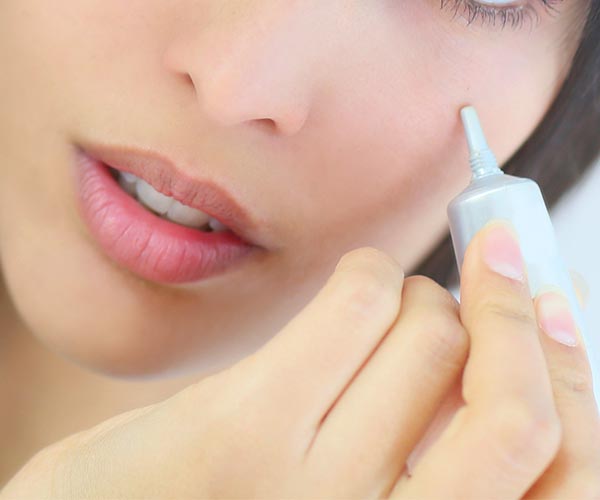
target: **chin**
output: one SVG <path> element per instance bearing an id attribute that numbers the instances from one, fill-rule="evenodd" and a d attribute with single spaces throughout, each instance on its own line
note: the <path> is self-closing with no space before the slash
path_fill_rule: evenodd
<path id="1" fill-rule="evenodd" d="M 177 312 L 172 307 L 173 300 L 109 265 L 92 252 L 86 252 L 76 246 L 70 251 L 53 252 L 50 247 L 44 259 L 30 259 L 27 251 L 7 250 L 3 255 L 4 278 L 9 295 L 26 330 L 54 354 L 91 371 L 111 377 L 126 378 L 144 378 L 176 375 L 190 369 L 187 359 L 191 358 L 198 335 L 188 333 L 201 330 L 201 325 L 187 329 L 180 323 L 176 324 Z M 197 361 L 201 356 L 195 355 L 196 362 L 195 371 L 203 368 Z M 35 253 L 34 245 L 23 246 Z"/>
<path id="2" fill-rule="evenodd" d="M 168 338 L 157 340 L 157 335 L 164 335 L 164 331 L 156 331 L 158 325 L 147 327 L 141 324 L 135 325 L 133 321 L 119 321 L 115 319 L 92 324 L 88 321 L 80 322 L 71 318 L 56 318 L 55 324 L 44 327 L 39 325 L 33 333 L 37 339 L 55 354 L 78 366 L 102 375 L 115 378 L 148 378 L 172 376 L 180 373 L 184 368 L 184 363 L 168 346 Z"/>

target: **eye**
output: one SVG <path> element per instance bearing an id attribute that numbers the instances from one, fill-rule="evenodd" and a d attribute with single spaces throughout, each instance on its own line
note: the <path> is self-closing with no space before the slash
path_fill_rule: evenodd
<path id="1" fill-rule="evenodd" d="M 499 7 L 508 6 L 517 4 L 519 3 L 514 1 L 516 0 L 479 0 L 479 3 L 486 5 L 494 6 Z"/>
<path id="2" fill-rule="evenodd" d="M 557 13 L 556 5 L 563 0 L 440 0 L 441 8 L 451 11 L 454 17 L 459 16 L 466 20 L 469 25 L 475 22 L 494 27 L 504 28 L 508 26 L 514 29 L 521 28 L 527 21 L 533 26 L 539 22 L 539 12 L 537 6 L 541 5 L 547 13 Z"/>

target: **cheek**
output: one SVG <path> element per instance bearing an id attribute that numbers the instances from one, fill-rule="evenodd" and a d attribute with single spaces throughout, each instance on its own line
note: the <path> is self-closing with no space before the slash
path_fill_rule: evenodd
<path id="1" fill-rule="evenodd" d="M 559 89 L 562 82 L 562 68 L 557 65 L 554 55 L 545 50 L 540 42 L 532 43 L 530 47 L 519 37 L 508 38 L 503 44 L 498 40 L 492 40 L 485 44 L 476 44 L 469 40 L 465 42 L 454 65 L 454 71 L 458 70 L 464 83 L 448 88 L 448 99 L 457 102 L 474 104 L 480 115 L 491 147 L 496 154 L 500 163 L 504 163 L 519 147 L 532 132 L 543 117 Z M 453 68 L 449 67 L 445 70 L 450 74 Z"/>
<path id="2" fill-rule="evenodd" d="M 71 228 L 74 220 L 78 222 L 72 198 L 72 189 L 65 165 L 71 160 L 67 145 L 75 131 L 95 131 L 106 125 L 118 137 L 128 137 L 121 131 L 130 116 L 148 116 L 149 112 L 140 105 L 140 94 L 153 92 L 152 85 L 139 85 L 143 81 L 154 82 L 157 76 L 148 62 L 156 52 L 165 30 L 157 30 L 144 15 L 146 10 L 154 13 L 153 19 L 165 19 L 160 9 L 167 10 L 167 2 L 132 0 L 127 2 L 92 0 L 59 0 L 53 3 L 42 0 L 13 0 L 0 3 L 0 59 L 7 78 L 0 78 L 0 166 L 2 178 L 0 182 L 0 232 L 20 230 L 16 213 L 24 224 L 34 225 L 41 229 L 36 236 L 55 238 L 59 227 Z M 149 128 L 153 122 L 151 117 L 143 123 Z M 136 127 L 141 135 L 146 127 Z"/>
<path id="3" fill-rule="evenodd" d="M 466 101 L 464 80 L 456 77 L 451 63 L 432 43 L 421 44 L 414 41 L 424 39 L 419 28 L 397 16 L 391 21 L 384 12 L 368 29 L 369 37 L 359 42 L 349 40 L 345 46 L 351 48 L 331 58 L 336 61 L 329 69 L 330 86 L 336 91 L 314 107 L 318 110 L 315 122 L 326 123 L 313 145 L 314 149 L 302 169 L 311 198 L 303 208 L 312 219 L 322 221 L 323 229 L 338 237 L 371 239 L 366 228 L 398 228 L 414 225 L 416 212 L 423 218 L 434 212 L 439 224 L 445 200 L 468 180 L 468 166 L 465 161 L 466 149 L 463 143 L 457 118 L 458 107 Z M 426 225 L 425 231 L 433 229 Z"/>
<path id="4" fill-rule="evenodd" d="M 434 69 L 423 81 L 423 89 L 438 96 L 441 102 L 452 107 L 453 119 L 458 119 L 458 108 L 465 104 L 472 104 L 477 108 L 490 143 L 500 162 L 504 163 L 519 147 L 539 123 L 561 86 L 574 52 L 573 44 L 564 43 L 565 34 L 571 23 L 572 12 L 566 9 L 561 15 L 553 17 L 539 9 L 539 24 L 533 25 L 527 21 L 520 27 L 494 27 L 477 20 L 467 27 L 464 20 L 452 19 L 452 13 L 435 7 L 433 14 L 426 6 L 429 2 L 412 2 L 421 6 L 421 14 L 429 19 L 429 23 L 420 18 L 422 34 L 430 43 L 424 46 L 423 60 Z"/>
<path id="5" fill-rule="evenodd" d="M 148 0 L 109 1 L 93 0 L 60 0 L 56 2 L 42 0 L 0 1 L 0 54 L 9 67 L 6 92 L 15 96 L 16 100 L 6 99 L 9 115 L 25 119 L 42 115 L 49 115 L 53 128 L 97 126 L 98 119 L 109 121 L 117 128 L 123 120 L 115 120 L 114 108 L 108 109 L 101 102 L 110 99 L 122 106 L 140 101 L 139 94 L 152 87 L 157 78 L 156 69 L 159 65 L 158 55 L 170 35 L 167 28 L 178 26 L 167 17 L 173 17 L 178 9 L 172 8 L 176 1 Z M 94 123 L 86 123 L 91 110 L 98 112 Z M 130 108 L 130 113 L 142 111 Z"/>
<path id="6" fill-rule="evenodd" d="M 408 2 L 379 20 L 368 39 L 353 47 L 353 55 L 345 54 L 344 65 L 331 69 L 336 79 L 336 108 L 329 113 L 335 117 L 335 128 L 327 133 L 328 144 L 323 150 L 332 154 L 326 164 L 336 171 L 336 185 L 322 183 L 322 196 L 339 216 L 371 220 L 384 214 L 404 212 L 404 223 L 414 225 L 414 213 L 424 217 L 435 212 L 438 221 L 442 221 L 447 202 L 467 183 L 470 176 L 467 159 L 467 149 L 459 117 L 459 108 L 470 103 L 477 108 L 492 147 L 502 164 L 514 153 L 538 124 L 561 84 L 561 75 L 570 55 L 559 51 L 553 42 L 558 36 L 555 26 L 542 26 L 536 31 L 492 31 L 483 27 L 468 29 L 422 2 Z"/>

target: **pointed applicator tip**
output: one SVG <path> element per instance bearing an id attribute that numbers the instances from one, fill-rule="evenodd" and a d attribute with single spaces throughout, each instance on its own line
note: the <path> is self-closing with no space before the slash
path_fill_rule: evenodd
<path id="1" fill-rule="evenodd" d="M 471 106 L 467 106 L 462 108 L 460 112 L 468 143 L 470 152 L 479 151 L 485 149 L 489 149 L 475 108 Z"/>
<path id="2" fill-rule="evenodd" d="M 475 108 L 471 106 L 461 108 L 460 113 L 466 136 L 470 154 L 470 163 L 474 178 L 482 177 L 486 175 L 502 173 L 498 166 L 496 159 L 493 153 L 489 148 Z"/>

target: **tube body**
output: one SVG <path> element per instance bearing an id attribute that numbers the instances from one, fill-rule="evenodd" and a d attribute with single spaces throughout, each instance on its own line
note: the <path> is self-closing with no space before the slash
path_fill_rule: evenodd
<path id="1" fill-rule="evenodd" d="M 557 286 L 567 295 L 577 324 L 584 340 L 592 367 L 597 397 L 600 401 L 600 375 L 599 356 L 595 340 L 589 336 L 582 309 L 579 304 L 570 274 L 560 253 L 555 232 L 539 186 L 532 180 L 513 176 L 501 173 L 474 178 L 469 186 L 448 205 L 448 215 L 451 235 L 458 267 L 460 272 L 466 249 L 470 241 L 485 224 L 493 219 L 505 219 L 512 223 L 518 234 L 522 253 L 525 261 L 531 295 L 535 297 L 542 288 L 548 286 Z"/>

